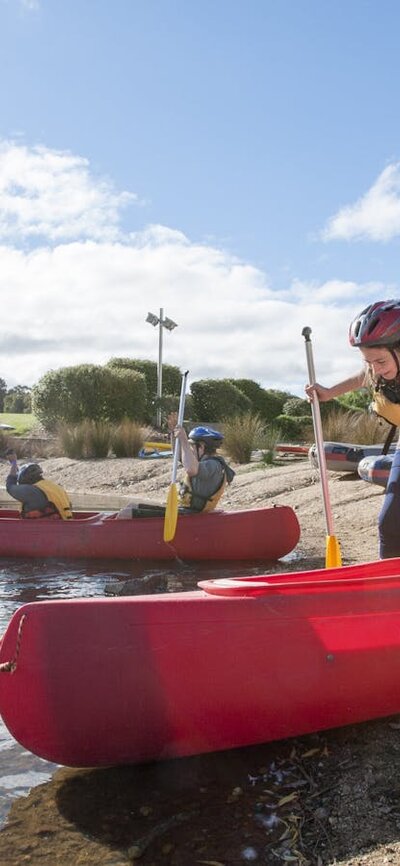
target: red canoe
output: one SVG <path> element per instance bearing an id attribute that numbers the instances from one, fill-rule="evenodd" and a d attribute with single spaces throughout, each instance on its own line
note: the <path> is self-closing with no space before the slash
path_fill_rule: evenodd
<path id="1" fill-rule="evenodd" d="M 269 508 L 230 512 L 217 511 L 206 514 L 188 514 L 179 516 L 174 540 L 168 544 L 163 541 L 164 517 L 136 517 L 129 520 L 118 520 L 114 513 L 75 513 L 73 521 L 57 521 L 49 519 L 21 520 L 17 511 L 0 510 L 0 556 L 76 558 L 151 559 L 170 560 L 175 558 L 199 560 L 231 560 L 256 559 L 275 560 L 287 554 L 296 546 L 300 535 L 299 524 L 294 510 L 287 506 L 274 506 Z"/>
<path id="2" fill-rule="evenodd" d="M 15 613 L 0 644 L 0 713 L 11 734 L 27 749 L 53 762 L 73 766 L 100 766 L 156 760 L 254 744 L 398 713 L 400 709 L 400 558 L 313 572 L 203 582 L 201 591 L 137 597 L 43 601 L 26 604 Z"/>

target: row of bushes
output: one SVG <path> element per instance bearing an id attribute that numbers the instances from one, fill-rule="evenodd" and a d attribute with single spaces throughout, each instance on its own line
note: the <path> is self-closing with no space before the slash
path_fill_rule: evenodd
<path id="1" fill-rule="evenodd" d="M 53 430 L 61 422 L 76 424 L 86 419 L 119 423 L 126 417 L 139 424 L 153 424 L 158 406 L 155 396 L 157 385 L 157 366 L 153 362 L 114 357 L 104 366 L 86 364 L 47 372 L 32 389 L 32 408 L 35 415 L 47 430 Z M 191 392 L 186 399 L 186 416 L 197 422 L 221 421 L 242 414 L 250 413 L 258 415 L 265 424 L 280 423 L 282 416 L 294 418 L 311 417 L 311 410 L 308 401 L 278 390 L 262 388 L 258 383 L 248 379 L 204 379 L 191 383 Z M 164 420 L 168 413 L 178 408 L 181 379 L 180 369 L 166 364 L 163 368 L 163 384 L 164 396 L 160 402 Z M 342 407 L 339 400 L 323 404 L 325 415 L 334 405 L 339 411 Z M 286 427 L 291 431 L 300 426 L 287 423 Z"/>

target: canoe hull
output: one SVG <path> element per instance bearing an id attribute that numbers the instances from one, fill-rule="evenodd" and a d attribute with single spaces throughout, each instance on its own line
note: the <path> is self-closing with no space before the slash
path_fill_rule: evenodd
<path id="1" fill-rule="evenodd" d="M 117 520 L 114 515 L 98 513 L 76 514 L 72 521 L 57 521 L 45 519 L 21 520 L 16 511 L 0 511 L 0 556 L 73 558 L 148 559 L 170 560 L 175 558 L 199 560 L 232 560 L 255 559 L 275 560 L 285 555 L 295 547 L 299 539 L 300 529 L 295 512 L 289 506 L 277 506 L 270 508 L 231 512 L 216 512 L 179 516 L 175 538 L 169 544 L 163 541 L 164 517 Z"/>
<path id="2" fill-rule="evenodd" d="M 392 453 L 375 457 L 369 456 L 360 461 L 357 468 L 358 473 L 361 479 L 377 485 L 386 488 L 387 483 L 392 465 L 393 457 Z"/>
<path id="3" fill-rule="evenodd" d="M 378 456 L 382 454 L 384 445 L 357 445 L 345 443 L 325 442 L 324 447 L 327 468 L 329 471 L 344 472 L 357 472 L 357 468 L 362 458 Z M 319 468 L 317 448 L 314 443 L 309 450 L 309 461 L 314 468 Z M 396 445 L 390 447 L 390 453 L 394 452 Z"/>
<path id="4" fill-rule="evenodd" d="M 203 591 L 131 598 L 43 601 L 25 605 L 15 613 L 0 644 L 0 713 L 11 734 L 26 748 L 47 760 L 71 766 L 104 766 L 170 758 L 264 742 L 400 712 L 400 559 L 294 575 L 205 582 Z M 15 671 L 4 670 L 12 662 Z"/>

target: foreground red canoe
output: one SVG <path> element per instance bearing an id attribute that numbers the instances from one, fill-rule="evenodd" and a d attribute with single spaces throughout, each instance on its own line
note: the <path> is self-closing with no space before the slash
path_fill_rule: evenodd
<path id="1" fill-rule="evenodd" d="M 102 766 L 170 758 L 260 743 L 400 712 L 400 558 L 313 572 L 202 582 L 202 591 L 138 597 L 42 601 L 24 605 L 14 615 L 0 644 L 0 713 L 10 732 L 25 748 L 50 761 L 72 766 Z"/>
<path id="2" fill-rule="evenodd" d="M 286 505 L 266 508 L 232 512 L 216 511 L 205 514 L 188 514 L 179 516 L 174 540 L 168 544 L 163 541 L 164 517 L 136 517 L 129 520 L 118 520 L 115 513 L 75 513 L 72 521 L 59 521 L 45 519 L 21 520 L 17 511 L 0 510 L 0 556 L 77 558 L 148 559 L 170 560 L 175 558 L 199 560 L 231 560 L 256 559 L 275 560 L 287 554 L 296 546 L 300 535 L 299 524 L 294 510 Z"/>

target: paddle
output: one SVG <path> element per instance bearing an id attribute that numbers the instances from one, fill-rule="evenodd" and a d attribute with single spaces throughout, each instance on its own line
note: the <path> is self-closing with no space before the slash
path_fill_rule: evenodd
<path id="1" fill-rule="evenodd" d="M 171 481 L 168 493 L 165 515 L 163 537 L 165 542 L 171 542 L 175 536 L 178 514 L 178 492 L 176 482 L 178 459 L 180 443 L 176 438 L 174 446 L 173 460 Z M 189 370 L 182 375 L 182 380 L 179 407 L 177 425 L 182 425 L 184 417 L 185 398 L 187 377 Z"/>
<path id="2" fill-rule="evenodd" d="M 311 403 L 314 432 L 316 441 L 320 474 L 327 531 L 325 568 L 337 567 L 342 565 L 341 554 L 338 541 L 334 534 L 333 521 L 332 513 L 330 504 L 327 474 L 320 409 L 317 393 L 314 391 Z M 309 378 L 310 384 L 315 385 L 316 379 L 313 358 L 310 327 L 304 327 L 302 331 L 302 335 L 305 339 L 305 344 Z"/>

